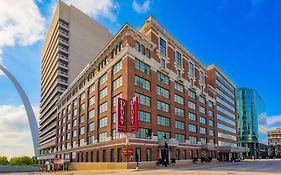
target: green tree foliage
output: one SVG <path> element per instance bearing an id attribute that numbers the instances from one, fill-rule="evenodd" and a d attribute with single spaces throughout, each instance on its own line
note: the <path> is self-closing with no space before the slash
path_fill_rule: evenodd
<path id="1" fill-rule="evenodd" d="M 33 158 L 27 157 L 28 156 L 24 156 L 22 157 L 14 157 L 9 160 L 9 163 L 12 165 L 33 165 L 34 163 L 34 162 Z"/>
<path id="2" fill-rule="evenodd" d="M 0 165 L 5 165 L 9 163 L 7 157 L 1 156 L 0 157 Z"/>

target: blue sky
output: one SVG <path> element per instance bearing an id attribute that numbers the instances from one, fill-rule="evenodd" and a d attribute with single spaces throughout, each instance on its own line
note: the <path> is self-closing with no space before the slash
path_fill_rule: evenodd
<path id="1" fill-rule="evenodd" d="M 281 74 L 280 64 L 281 52 L 281 1 L 272 0 L 187 0 L 174 2 L 159 0 L 142 0 L 126 1 L 106 0 L 102 1 L 92 0 L 64 0 L 73 4 L 108 28 L 114 34 L 127 22 L 138 29 L 148 16 L 152 15 L 176 38 L 200 60 L 206 65 L 216 63 L 233 81 L 239 87 L 248 87 L 256 89 L 265 102 L 269 128 L 281 127 L 281 104 L 278 99 L 281 98 L 280 90 Z M 12 0 L 8 3 L 9 8 L 5 8 L 5 2 L 0 2 L 0 61 L 10 70 L 23 86 L 37 114 L 38 113 L 40 82 L 41 50 L 56 2 L 55 0 L 42 0 L 38 1 L 28 0 L 16 1 Z M 16 132 L 19 127 L 23 127 L 27 130 L 24 136 L 26 145 L 31 145 L 30 136 L 28 130 L 28 126 L 19 96 L 10 81 L 4 76 L 0 74 L 0 115 L 4 117 L 17 120 L 13 127 Z M 10 135 L 3 131 L 0 135 L 0 143 L 7 142 L 6 138 Z M 15 14 L 11 14 L 7 9 L 21 14 L 20 22 Z M 25 9 L 31 10 L 34 15 L 26 14 Z M 12 32 L 4 30 L 12 25 Z M 4 127 L 5 123 L 0 123 L 0 132 Z M 0 144 L 0 153 L 4 146 Z M 13 117 L 13 111 L 18 112 Z M 20 8 L 23 4 L 26 8 Z M 19 143 L 15 138 L 14 142 Z M 23 119 L 20 123 L 19 118 Z"/>

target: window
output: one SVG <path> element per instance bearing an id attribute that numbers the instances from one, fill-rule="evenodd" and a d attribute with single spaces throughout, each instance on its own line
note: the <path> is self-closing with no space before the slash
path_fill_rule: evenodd
<path id="1" fill-rule="evenodd" d="M 217 110 L 232 118 L 235 119 L 235 114 L 232 113 L 219 106 L 217 106 Z"/>
<path id="2" fill-rule="evenodd" d="M 71 114 L 68 114 L 67 116 L 67 120 L 70 120 L 71 118 Z"/>
<path id="3" fill-rule="evenodd" d="M 85 103 L 84 103 L 80 105 L 80 112 L 83 112 L 85 109 Z"/>
<path id="4" fill-rule="evenodd" d="M 135 93 L 135 96 L 139 97 L 138 98 L 139 104 L 147 106 L 150 106 L 151 105 L 151 101 L 150 97 L 143 95 L 139 93 Z"/>
<path id="5" fill-rule="evenodd" d="M 191 144 L 197 144 L 197 138 L 193 136 L 189 136 L 190 145 Z"/>
<path id="6" fill-rule="evenodd" d="M 122 86 L 122 76 L 120 77 L 115 80 L 114 79 L 113 86 L 113 91 L 117 89 Z"/>
<path id="7" fill-rule="evenodd" d="M 193 63 L 189 63 L 189 75 L 194 78 L 194 64 Z"/>
<path id="8" fill-rule="evenodd" d="M 87 144 L 85 142 L 84 139 L 80 139 L 79 142 L 79 146 L 83 146 Z"/>
<path id="9" fill-rule="evenodd" d="M 145 48 L 142 44 L 141 47 L 140 53 L 141 52 L 144 56 L 145 54 Z"/>
<path id="10" fill-rule="evenodd" d="M 196 121 L 196 114 L 189 112 L 189 117 L 188 115 L 189 120 Z"/>
<path id="11" fill-rule="evenodd" d="M 170 139 L 170 133 L 169 132 L 161 131 L 157 131 L 157 135 L 159 141 L 160 140 L 164 139 L 163 135 L 164 137 L 166 134 L 166 139 Z"/>
<path id="12" fill-rule="evenodd" d="M 235 101 L 223 92 L 218 88 L 216 88 L 216 92 L 228 101 L 232 104 L 234 105 L 235 103 Z"/>
<path id="13" fill-rule="evenodd" d="M 77 135 L 77 131 L 75 129 L 72 133 L 72 137 L 76 137 Z"/>
<path id="14" fill-rule="evenodd" d="M 160 61 L 160 66 L 161 68 L 165 68 L 166 67 L 166 63 L 165 59 L 161 58 Z"/>
<path id="15" fill-rule="evenodd" d="M 206 128 L 200 127 L 200 134 L 206 134 Z"/>
<path id="16" fill-rule="evenodd" d="M 194 132 L 198 131 L 197 130 L 195 125 L 189 124 L 189 131 Z"/>
<path id="17" fill-rule="evenodd" d="M 105 142 L 107 139 L 107 132 L 102 132 L 104 133 L 99 133 L 99 142 Z"/>
<path id="18" fill-rule="evenodd" d="M 210 136 L 214 136 L 214 130 L 209 130 L 209 134 Z"/>
<path id="19" fill-rule="evenodd" d="M 205 113 L 205 108 L 201 106 L 199 106 L 199 112 L 203 113 L 204 115 Z"/>
<path id="20" fill-rule="evenodd" d="M 151 121 L 151 114 L 148 112 L 143 111 L 139 110 L 139 121 L 150 123 Z"/>
<path id="21" fill-rule="evenodd" d="M 95 110 L 94 109 L 88 112 L 88 118 L 90 119 L 94 117 L 95 115 Z"/>
<path id="22" fill-rule="evenodd" d="M 182 56 L 177 50 L 176 52 L 176 64 L 177 66 L 182 67 Z"/>
<path id="23" fill-rule="evenodd" d="M 227 108 L 234 112 L 235 112 L 235 108 L 226 102 L 226 101 L 222 99 L 217 96 L 216 98 L 217 102 L 218 102 Z"/>
<path id="24" fill-rule="evenodd" d="M 169 99 L 169 91 L 159 86 L 157 86 L 157 94 L 164 97 Z"/>
<path id="25" fill-rule="evenodd" d="M 193 91 L 189 90 L 188 93 L 189 97 L 190 97 L 194 99 L 196 98 L 196 93 Z"/>
<path id="26" fill-rule="evenodd" d="M 135 68 L 140 71 L 146 74 L 150 74 L 150 67 L 141 61 L 137 59 L 135 59 Z"/>
<path id="27" fill-rule="evenodd" d="M 166 56 L 166 41 L 160 37 L 160 46 L 159 50 L 160 48 L 160 53 L 162 56 Z"/>
<path id="28" fill-rule="evenodd" d="M 89 94 L 93 93 L 95 90 L 95 84 L 92 84 L 89 88 Z"/>
<path id="29" fill-rule="evenodd" d="M 201 116 L 200 119 L 200 123 L 202 124 L 206 124 L 206 118 Z"/>
<path id="30" fill-rule="evenodd" d="M 139 128 L 139 130 L 140 131 L 136 132 L 135 137 L 138 138 L 142 138 L 147 139 L 148 137 L 147 132 L 148 134 L 148 129 L 146 128 Z"/>
<path id="31" fill-rule="evenodd" d="M 225 117 L 219 114 L 217 114 L 217 119 L 225 122 L 229 124 L 231 124 L 231 125 L 236 127 L 236 122 Z"/>
<path id="32" fill-rule="evenodd" d="M 159 125 L 166 126 L 170 126 L 170 119 L 165 117 L 159 116 L 157 116 L 157 124 Z"/>
<path id="33" fill-rule="evenodd" d="M 236 141 L 237 140 L 236 136 L 224 133 L 220 132 L 218 132 L 218 137 L 231 140 Z"/>
<path id="34" fill-rule="evenodd" d="M 107 102 L 104 103 L 99 106 L 99 114 L 104 112 L 107 111 Z"/>
<path id="35" fill-rule="evenodd" d="M 213 108 L 213 102 L 209 101 L 208 102 L 208 106 L 211 108 Z"/>
<path id="36" fill-rule="evenodd" d="M 80 99 L 81 101 L 85 99 L 85 92 L 84 92 L 80 95 Z"/>
<path id="37" fill-rule="evenodd" d="M 175 82 L 175 89 L 176 89 L 181 92 L 183 92 L 184 88 L 184 86 L 182 84 Z"/>
<path id="38" fill-rule="evenodd" d="M 165 112 L 169 112 L 169 104 L 163 103 L 165 102 L 157 101 L 157 109 Z"/>
<path id="39" fill-rule="evenodd" d="M 175 102 L 179 103 L 180 104 L 184 105 L 184 98 L 176 94 L 174 94 L 174 98 Z"/>
<path id="40" fill-rule="evenodd" d="M 73 106 L 76 106 L 77 104 L 77 99 L 74 99 L 73 104 Z"/>
<path id="41" fill-rule="evenodd" d="M 135 85 L 145 89 L 148 90 L 150 90 L 150 82 L 149 81 L 142 78 L 138 76 L 135 76 Z"/>
<path id="42" fill-rule="evenodd" d="M 234 128 L 232 128 L 223 124 L 219 123 L 217 123 L 217 127 L 220 129 L 234 133 L 236 133 L 236 129 Z"/>
<path id="43" fill-rule="evenodd" d="M 83 127 L 81 127 L 79 133 L 81 135 L 85 133 L 85 128 Z"/>
<path id="44" fill-rule="evenodd" d="M 150 57 L 150 51 L 147 47 L 146 50 L 145 56 L 146 55 L 149 59 Z"/>
<path id="45" fill-rule="evenodd" d="M 204 104 L 205 104 L 205 100 L 206 101 L 204 97 L 199 96 L 199 101 Z"/>
<path id="46" fill-rule="evenodd" d="M 135 48 L 139 53 L 140 51 L 140 46 L 139 42 L 135 41 Z"/>
<path id="47" fill-rule="evenodd" d="M 116 113 L 113 113 L 112 116 L 112 122 L 115 123 L 116 123 Z"/>
<path id="48" fill-rule="evenodd" d="M 175 136 L 176 140 L 178 140 L 180 142 L 185 142 L 185 135 L 181 134 L 177 134 L 176 132 Z"/>
<path id="49" fill-rule="evenodd" d="M 115 107 L 117 103 L 117 98 L 120 98 L 118 97 L 122 98 L 122 93 L 119 94 L 114 97 L 113 98 L 113 107 Z"/>
<path id="50" fill-rule="evenodd" d="M 113 75 L 120 71 L 122 68 L 122 60 L 120 61 L 116 64 L 114 65 L 112 69 L 113 73 Z"/>
<path id="51" fill-rule="evenodd" d="M 116 131 L 116 129 L 112 130 L 112 138 L 113 140 L 121 138 L 120 133 Z"/>
<path id="52" fill-rule="evenodd" d="M 208 115 L 211 117 L 213 117 L 213 111 L 208 110 Z"/>
<path id="53" fill-rule="evenodd" d="M 210 126 L 214 126 L 214 121 L 209 119 L 209 124 Z"/>
<path id="54" fill-rule="evenodd" d="M 90 132 L 94 130 L 95 128 L 95 123 L 93 122 L 89 124 L 88 125 L 88 131 Z"/>
<path id="55" fill-rule="evenodd" d="M 169 85 L 169 78 L 165 75 L 159 72 L 157 72 L 157 79 L 161 82 L 165 84 Z"/>
<path id="56" fill-rule="evenodd" d="M 90 98 L 89 101 L 89 106 L 93 105 L 95 102 L 95 96 L 94 96 Z"/>
<path id="57" fill-rule="evenodd" d="M 184 122 L 178 121 L 176 119 L 175 124 L 175 128 L 179 129 L 184 130 Z"/>
<path id="58" fill-rule="evenodd" d="M 105 97 L 106 95 L 107 97 L 107 87 L 106 87 L 100 91 L 99 94 L 99 99 L 101 99 Z"/>
<path id="59" fill-rule="evenodd" d="M 81 117 L 80 115 L 80 123 L 83 123 L 85 120 L 85 118 L 83 114 Z"/>
<path id="60" fill-rule="evenodd" d="M 223 77 L 220 73 L 216 72 L 216 74 L 229 88 L 233 91 L 236 89 Z"/>
<path id="61" fill-rule="evenodd" d="M 106 117 L 99 119 L 99 128 L 102 128 L 107 126 L 107 117 Z"/>
<path id="62" fill-rule="evenodd" d="M 73 112 L 73 116 L 76 116 L 77 114 L 77 110 L 76 108 Z"/>
<path id="63" fill-rule="evenodd" d="M 146 151 L 147 161 L 152 161 L 152 149 L 151 148 L 147 148 Z"/>
<path id="64" fill-rule="evenodd" d="M 106 73 L 100 77 L 99 81 L 99 85 L 100 85 L 104 84 L 107 80 L 107 73 Z"/>
<path id="65" fill-rule="evenodd" d="M 205 138 L 201 138 L 201 144 L 206 144 L 207 143 L 207 139 Z"/>
<path id="66" fill-rule="evenodd" d="M 93 144 L 94 142 L 94 136 L 89 136 L 87 139 L 87 143 L 89 144 Z"/>
<path id="67" fill-rule="evenodd" d="M 180 108 L 175 107 L 175 115 L 179 116 L 180 117 L 184 117 L 184 110 Z"/>
<path id="68" fill-rule="evenodd" d="M 77 119 L 76 119 L 74 120 L 73 121 L 73 127 L 77 126 Z"/>
<path id="69" fill-rule="evenodd" d="M 199 74 L 199 82 L 202 84 L 206 83 L 205 82 L 205 77 L 204 72 L 200 71 Z"/>
<path id="70" fill-rule="evenodd" d="M 188 101 L 188 107 L 195 110 L 196 108 L 196 104 L 194 102 L 190 101 Z"/>

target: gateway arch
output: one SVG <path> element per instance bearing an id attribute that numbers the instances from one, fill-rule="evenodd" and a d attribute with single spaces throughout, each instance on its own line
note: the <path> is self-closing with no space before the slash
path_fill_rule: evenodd
<path id="1" fill-rule="evenodd" d="M 0 66 L 0 70 L 2 70 L 7 77 L 12 81 L 17 90 L 20 95 L 22 101 L 24 105 L 27 115 L 30 128 L 33 142 L 34 152 L 36 157 L 40 156 L 39 155 L 38 144 L 38 140 L 39 134 L 37 121 L 31 105 L 23 89 L 13 75 L 5 68 L 1 65 Z"/>

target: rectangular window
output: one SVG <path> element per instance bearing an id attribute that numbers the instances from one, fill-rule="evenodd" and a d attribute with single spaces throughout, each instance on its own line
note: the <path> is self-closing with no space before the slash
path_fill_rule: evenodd
<path id="1" fill-rule="evenodd" d="M 180 117 L 184 117 L 184 110 L 180 108 L 175 107 L 175 115 Z"/>
<path id="2" fill-rule="evenodd" d="M 189 97 L 190 97 L 194 99 L 196 98 L 196 93 L 193 91 L 189 90 L 188 93 Z"/>
<path id="3" fill-rule="evenodd" d="M 100 77 L 99 81 L 99 85 L 100 85 L 104 84 L 107 80 L 107 73 L 106 73 Z"/>
<path id="4" fill-rule="evenodd" d="M 135 59 L 135 68 L 140 71 L 144 73 L 149 75 L 150 73 L 150 67 L 141 61 L 137 59 Z"/>
<path id="5" fill-rule="evenodd" d="M 202 124 L 206 124 L 206 118 L 201 116 L 200 119 L 200 123 Z"/>
<path id="6" fill-rule="evenodd" d="M 206 128 L 200 127 L 200 134 L 206 134 Z"/>
<path id="7" fill-rule="evenodd" d="M 184 86 L 182 84 L 175 82 L 175 89 L 176 89 L 181 92 L 183 92 L 184 88 Z"/>
<path id="8" fill-rule="evenodd" d="M 77 126 L 77 119 L 76 119 L 74 120 L 73 121 L 73 127 Z"/>
<path id="9" fill-rule="evenodd" d="M 214 126 L 214 121 L 209 119 L 209 124 L 210 126 Z"/>
<path id="10" fill-rule="evenodd" d="M 163 103 L 165 102 L 157 101 L 157 109 L 165 112 L 169 112 L 169 104 Z"/>
<path id="11" fill-rule="evenodd" d="M 204 104 L 205 104 L 205 100 L 206 101 L 204 97 L 200 96 L 199 97 L 199 101 Z"/>
<path id="12" fill-rule="evenodd" d="M 174 94 L 174 98 L 175 102 L 179 103 L 180 104 L 184 105 L 184 98 L 176 94 Z"/>
<path id="13" fill-rule="evenodd" d="M 165 59 L 161 58 L 160 61 L 160 67 L 164 69 L 166 67 L 166 63 Z"/>
<path id="14" fill-rule="evenodd" d="M 189 75 L 194 78 L 194 64 L 193 63 L 189 63 Z"/>
<path id="15" fill-rule="evenodd" d="M 93 93 L 95 90 L 95 84 L 92 84 L 89 88 L 89 94 Z"/>
<path id="16" fill-rule="evenodd" d="M 94 96 L 90 98 L 89 101 L 89 106 L 93 105 L 94 103 L 95 105 L 95 96 Z"/>
<path id="17" fill-rule="evenodd" d="M 107 96 L 107 87 L 106 87 L 100 91 L 99 94 L 99 98 L 100 100 L 105 97 Z"/>
<path id="18" fill-rule="evenodd" d="M 170 139 L 170 133 L 169 132 L 161 131 L 157 131 L 157 136 L 159 141 L 160 140 L 164 139 L 165 134 L 166 135 L 166 139 Z"/>
<path id="19" fill-rule="evenodd" d="M 217 119 L 225 122 L 229 124 L 231 124 L 231 125 L 236 127 L 236 122 L 225 117 L 219 114 L 217 114 Z"/>
<path id="20" fill-rule="evenodd" d="M 220 123 L 217 123 L 217 126 L 218 128 L 229 132 L 236 133 L 236 129 L 225 125 Z"/>
<path id="21" fill-rule="evenodd" d="M 122 86 L 122 76 L 113 81 L 113 91 L 117 89 Z"/>
<path id="22" fill-rule="evenodd" d="M 89 144 L 93 144 L 94 142 L 94 136 L 89 136 L 87 139 L 87 143 Z"/>
<path id="23" fill-rule="evenodd" d="M 99 128 L 102 128 L 107 126 L 107 117 L 106 117 L 99 119 Z"/>
<path id="24" fill-rule="evenodd" d="M 95 110 L 93 109 L 94 110 L 90 110 L 88 113 L 88 118 L 90 119 L 94 117 L 95 115 Z"/>
<path id="25" fill-rule="evenodd" d="M 189 112 L 189 117 L 188 115 L 189 120 L 196 121 L 196 114 Z"/>
<path id="26" fill-rule="evenodd" d="M 151 114 L 148 112 L 143 111 L 139 110 L 139 121 L 150 123 L 151 121 Z"/>
<path id="27" fill-rule="evenodd" d="M 193 136 L 189 136 L 190 145 L 191 144 L 197 144 L 197 138 Z"/>
<path id="28" fill-rule="evenodd" d="M 204 115 L 205 113 L 205 108 L 201 106 L 199 106 L 199 112 L 203 113 Z"/>
<path id="29" fill-rule="evenodd" d="M 99 114 L 103 113 L 103 112 L 107 111 L 107 102 L 104 103 L 99 106 Z"/>
<path id="30" fill-rule="evenodd" d="M 208 102 L 208 106 L 211 108 L 213 108 L 213 102 L 209 101 Z"/>
<path id="31" fill-rule="evenodd" d="M 135 134 L 136 138 L 139 138 L 148 139 L 148 134 L 147 136 L 148 130 L 147 128 L 139 128 L 139 131 L 135 133 L 137 134 Z"/>
<path id="32" fill-rule="evenodd" d="M 160 86 L 157 86 L 157 94 L 164 97 L 169 99 L 169 91 L 165 89 Z"/>
<path id="33" fill-rule="evenodd" d="M 151 148 L 147 148 L 146 153 L 147 157 L 147 161 L 152 161 L 152 149 Z"/>
<path id="34" fill-rule="evenodd" d="M 80 95 L 80 99 L 81 101 L 85 99 L 85 92 L 84 92 Z"/>
<path id="35" fill-rule="evenodd" d="M 166 41 L 160 37 L 160 43 L 159 48 L 160 46 L 159 50 L 160 48 L 160 53 L 161 55 L 166 57 Z"/>
<path id="36" fill-rule="evenodd" d="M 80 105 L 80 112 L 83 112 L 84 111 L 86 106 L 85 107 L 85 103 L 84 103 Z"/>
<path id="37" fill-rule="evenodd" d="M 135 41 L 135 47 L 136 51 L 140 52 L 140 46 L 139 42 Z"/>
<path id="38" fill-rule="evenodd" d="M 181 54 L 177 51 L 176 52 L 176 64 L 178 67 L 182 67 L 182 58 Z"/>
<path id="39" fill-rule="evenodd" d="M 185 141 L 185 135 L 181 134 L 177 134 L 176 132 L 175 136 L 176 140 L 178 140 L 180 142 L 184 143 Z"/>
<path id="40" fill-rule="evenodd" d="M 205 138 L 201 138 L 201 144 L 206 144 L 207 143 L 207 139 Z"/>
<path id="41" fill-rule="evenodd" d="M 170 126 L 170 119 L 162 116 L 157 116 L 157 124 L 159 125 L 166 126 Z"/>
<path id="42" fill-rule="evenodd" d="M 135 76 L 135 85 L 139 87 L 143 88 L 147 90 L 150 90 L 150 82 L 149 81 L 142 78 L 138 76 Z"/>
<path id="43" fill-rule="evenodd" d="M 112 69 L 113 73 L 113 75 L 120 71 L 122 68 L 122 60 L 120 61 L 116 64 L 114 65 Z"/>
<path id="44" fill-rule="evenodd" d="M 188 107 L 195 110 L 196 108 L 196 104 L 194 102 L 190 101 L 188 101 Z"/>
<path id="45" fill-rule="evenodd" d="M 209 134 L 210 136 L 214 136 L 214 130 L 209 130 Z"/>
<path id="46" fill-rule="evenodd" d="M 199 81 L 201 84 L 205 84 L 205 77 L 204 72 L 200 71 L 199 74 Z"/>
<path id="47" fill-rule="evenodd" d="M 116 129 L 112 130 L 112 139 L 115 140 L 121 138 L 120 133 L 116 131 Z"/>
<path id="48" fill-rule="evenodd" d="M 83 127 L 81 127 L 79 133 L 81 135 L 85 133 L 85 128 Z"/>
<path id="49" fill-rule="evenodd" d="M 73 116 L 76 116 L 77 114 L 77 110 L 76 108 L 73 112 Z"/>
<path id="50" fill-rule="evenodd" d="M 102 132 L 104 133 L 99 133 L 99 142 L 105 142 L 107 139 L 107 132 Z"/>
<path id="51" fill-rule="evenodd" d="M 95 127 L 95 123 L 93 122 L 89 124 L 88 125 L 88 130 L 89 132 L 94 131 Z"/>
<path id="52" fill-rule="evenodd" d="M 175 128 L 179 129 L 184 130 L 184 122 L 178 121 L 176 119 L 175 124 Z"/>
<path id="53" fill-rule="evenodd" d="M 80 115 L 80 123 L 83 123 L 85 120 L 85 118 L 83 114 L 81 117 Z"/>
<path id="54" fill-rule="evenodd" d="M 193 132 L 197 132 L 196 126 L 191 124 L 189 124 L 189 131 Z"/>
<path id="55" fill-rule="evenodd" d="M 213 117 L 213 111 L 208 110 L 208 115 L 211 117 Z"/>
<path id="56" fill-rule="evenodd" d="M 168 76 L 164 75 L 163 73 L 157 72 L 157 79 L 161 82 L 165 84 L 169 85 L 169 80 Z"/>
<path id="57" fill-rule="evenodd" d="M 139 104 L 143 105 L 148 106 L 150 107 L 151 103 L 151 98 L 147 96 L 143 95 L 139 93 L 135 93 L 135 96 L 139 97 L 138 98 Z"/>

